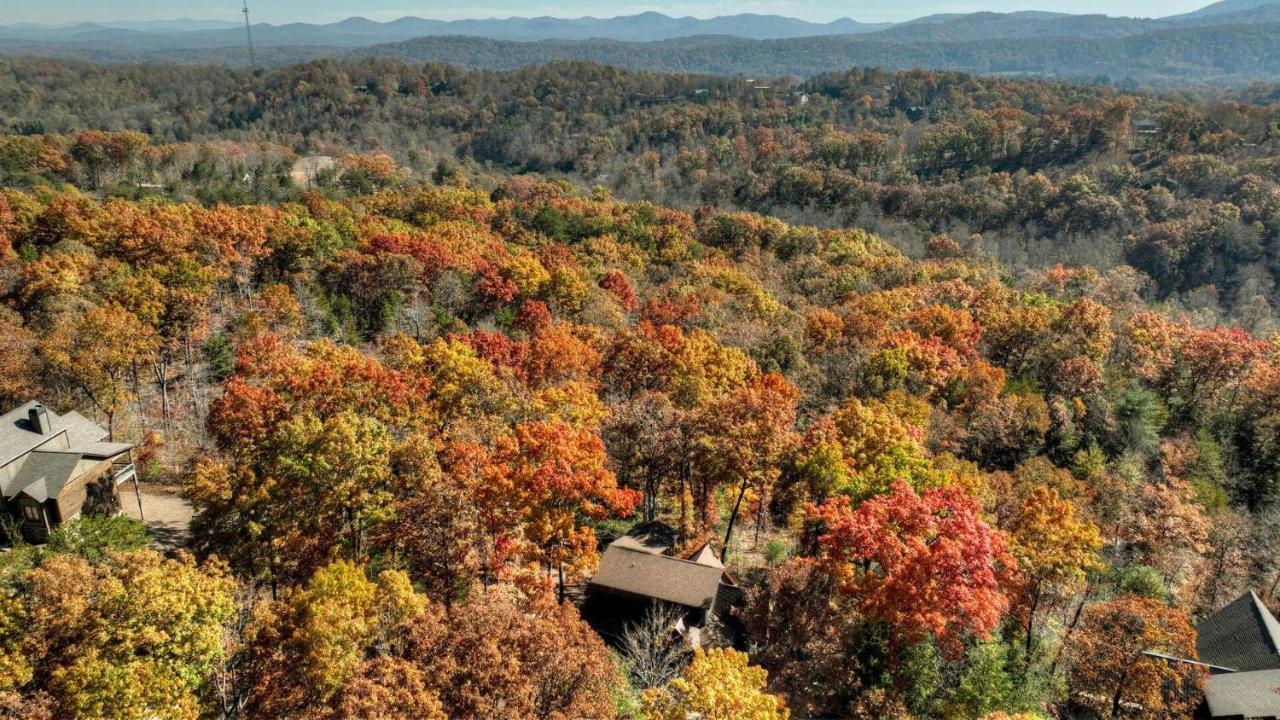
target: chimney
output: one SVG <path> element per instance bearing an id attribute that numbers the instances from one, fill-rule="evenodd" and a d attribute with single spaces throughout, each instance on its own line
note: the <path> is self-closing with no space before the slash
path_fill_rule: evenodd
<path id="1" fill-rule="evenodd" d="M 48 434 L 52 429 L 48 410 L 42 404 L 37 404 L 29 410 L 29 421 L 31 426 L 34 431 L 40 434 Z"/>

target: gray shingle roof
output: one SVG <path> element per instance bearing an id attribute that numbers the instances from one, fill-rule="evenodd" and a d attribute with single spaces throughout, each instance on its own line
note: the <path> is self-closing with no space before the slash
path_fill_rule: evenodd
<path id="1" fill-rule="evenodd" d="M 1201 662 L 1233 669 L 1242 673 L 1247 671 L 1280 669 L 1280 624 L 1254 592 L 1250 591 L 1202 621 L 1197 628 L 1197 654 Z"/>
<path id="2" fill-rule="evenodd" d="M 30 401 L 0 416 L 0 465 L 4 465 L 54 438 L 60 433 L 65 432 L 70 447 L 100 442 L 108 436 L 107 431 L 92 421 L 74 411 L 59 416 L 50 410 L 48 414 L 52 426 L 49 433 L 38 433 L 30 424 L 28 411 L 41 404 L 37 401 Z"/>
<path id="3" fill-rule="evenodd" d="M 128 443 L 108 442 L 103 441 L 80 444 L 74 444 L 69 448 L 69 452 L 76 452 L 90 458 L 105 459 L 122 454 L 132 448 L 132 444 Z"/>
<path id="4" fill-rule="evenodd" d="M 5 495 L 11 497 L 22 492 L 40 502 L 57 496 L 64 486 L 74 477 L 82 455 L 74 452 L 51 452 L 37 451 L 29 454 L 6 489 Z"/>
<path id="5" fill-rule="evenodd" d="M 133 446 L 128 443 L 104 442 L 108 431 L 75 411 L 60 415 L 48 410 L 50 428 L 46 433 L 37 432 L 29 420 L 30 411 L 41 404 L 37 401 L 30 401 L 0 416 L 0 466 L 11 464 L 11 476 L 0 485 L 0 494 L 8 498 L 24 493 L 41 502 L 55 497 L 70 480 L 77 476 L 77 468 L 83 459 L 103 460 L 128 451 Z"/>
<path id="6" fill-rule="evenodd" d="M 68 435 L 68 439 L 72 447 L 95 443 L 105 440 L 109 434 L 106 430 L 94 422 L 74 410 L 72 410 L 60 416 L 55 416 L 51 411 L 50 414 L 55 428 L 66 428 Z"/>
<path id="7" fill-rule="evenodd" d="M 1214 718 L 1280 718 L 1280 669 L 1272 669 L 1214 675 L 1209 678 L 1205 690 L 1206 699 L 1210 716 Z"/>

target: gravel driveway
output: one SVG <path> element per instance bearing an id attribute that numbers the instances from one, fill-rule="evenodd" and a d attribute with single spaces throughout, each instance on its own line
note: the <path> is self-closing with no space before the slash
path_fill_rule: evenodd
<path id="1" fill-rule="evenodd" d="M 169 550 L 185 547 L 189 539 L 190 522 L 193 514 L 191 505 L 171 488 L 147 483 L 142 483 L 140 489 L 143 518 L 156 545 L 162 549 Z M 120 485 L 120 498 L 123 514 L 134 519 L 139 519 L 138 502 L 134 495 L 131 482 Z"/>

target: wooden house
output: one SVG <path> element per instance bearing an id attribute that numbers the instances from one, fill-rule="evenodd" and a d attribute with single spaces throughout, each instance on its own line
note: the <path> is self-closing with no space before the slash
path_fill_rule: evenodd
<path id="1" fill-rule="evenodd" d="M 26 540 L 36 543 L 45 542 L 52 528 L 85 512 L 113 513 L 119 510 L 118 486 L 132 479 L 136 499 L 138 491 L 131 444 L 107 441 L 108 431 L 74 411 L 59 416 L 37 401 L 31 401 L 0 416 L 0 515 L 14 522 Z"/>
<path id="2" fill-rule="evenodd" d="M 606 636 L 615 635 L 628 624 L 637 621 L 649 607 L 657 603 L 672 606 L 681 611 L 680 631 L 694 647 L 703 643 L 708 625 L 714 625 L 717 632 L 731 639 L 735 632 L 727 610 L 742 603 L 743 593 L 708 544 L 683 555 L 676 555 L 677 532 L 669 526 L 657 521 L 639 524 L 609 544 L 600 560 L 599 569 L 589 582 L 584 616 L 595 619 L 597 627 Z"/>

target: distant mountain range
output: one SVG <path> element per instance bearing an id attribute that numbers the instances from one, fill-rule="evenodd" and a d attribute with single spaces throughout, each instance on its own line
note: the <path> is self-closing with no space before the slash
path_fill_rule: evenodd
<path id="1" fill-rule="evenodd" d="M 463 36 L 522 41 L 606 39 L 624 41 L 653 41 L 701 35 L 725 35 L 754 39 L 773 39 L 872 32 L 892 27 L 889 23 L 861 23 L 847 18 L 821 24 L 775 15 L 743 14 L 706 19 L 670 17 L 653 11 L 640 14 L 603 19 L 590 17 L 568 19 L 555 17 L 475 19 L 447 21 L 407 17 L 383 23 L 357 17 L 330 24 L 293 23 L 280 25 L 256 24 L 252 27 L 255 44 L 265 47 L 292 45 L 318 45 L 354 47 L 434 36 Z M 197 48 L 243 45 L 246 41 L 243 25 L 213 21 L 186 21 L 167 23 L 87 23 L 69 26 L 0 26 L 0 38 L 34 40 L 99 46 L 117 43 L 142 42 L 148 47 Z"/>
<path id="2" fill-rule="evenodd" d="M 253 34 L 259 63 L 280 64 L 330 57 L 396 58 L 414 62 L 437 61 L 482 68 L 507 68 L 559 60 L 588 60 L 638 69 L 718 74 L 809 75 L 861 65 L 898 69 L 922 67 L 984 73 L 1070 78 L 1104 78 L 1155 87 L 1203 83 L 1239 84 L 1280 78 L 1280 0 L 1223 0 L 1193 12 L 1156 19 L 1032 12 L 933 15 L 898 24 L 868 24 L 846 19 L 821 24 L 778 16 L 744 14 L 707 19 L 675 18 L 656 13 L 601 19 L 519 18 L 443 21 L 409 17 L 383 23 L 357 17 L 330 24 L 253 25 Z M 246 65 L 244 27 L 219 21 L 180 20 L 155 22 L 0 26 L 0 54 L 72 57 L 101 62 L 163 62 Z"/>

